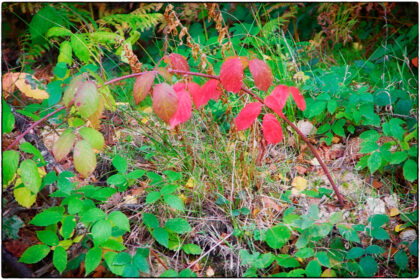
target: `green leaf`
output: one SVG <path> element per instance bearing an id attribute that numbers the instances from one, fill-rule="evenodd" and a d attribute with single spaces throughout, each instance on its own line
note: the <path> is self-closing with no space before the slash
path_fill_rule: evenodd
<path id="1" fill-rule="evenodd" d="M 121 276 L 123 273 L 125 266 L 119 265 L 115 265 L 113 264 L 114 260 L 117 255 L 117 253 L 115 252 L 108 252 L 104 254 L 104 259 L 107 265 L 111 272 L 117 275 Z"/>
<path id="2" fill-rule="evenodd" d="M 336 100 L 333 99 L 329 101 L 327 107 L 327 108 L 331 115 L 332 114 L 333 114 L 338 106 L 338 104 Z"/>
<path id="3" fill-rule="evenodd" d="M 367 165 L 372 175 L 376 170 L 378 170 L 379 169 L 381 165 L 382 159 L 380 152 L 376 151 L 377 152 L 372 153 L 368 159 L 367 164 Z"/>
<path id="4" fill-rule="evenodd" d="M 170 194 L 163 196 L 163 200 L 171 207 L 175 209 L 180 211 L 184 211 L 184 204 L 182 200 L 178 197 L 174 195 Z"/>
<path id="5" fill-rule="evenodd" d="M 83 83 L 86 80 L 84 75 L 78 75 L 71 80 L 64 93 L 62 100 L 64 106 L 69 106 L 70 102 L 74 100 L 75 95 L 78 89 Z"/>
<path id="6" fill-rule="evenodd" d="M 103 149 L 104 145 L 104 138 L 102 134 L 96 130 L 92 128 L 88 127 L 84 127 L 79 130 L 80 135 L 91 145 L 91 147 L 99 151 Z"/>
<path id="7" fill-rule="evenodd" d="M 139 270 L 145 273 L 149 273 L 150 271 L 148 263 L 145 257 L 139 254 L 136 254 L 133 258 L 133 263 L 137 268 Z"/>
<path id="8" fill-rule="evenodd" d="M 151 181 L 150 185 L 156 185 L 162 182 L 163 181 L 163 177 L 158 174 L 154 172 L 147 172 L 147 176 Z"/>
<path id="9" fill-rule="evenodd" d="M 62 83 L 64 83 L 60 80 L 57 80 L 52 82 L 47 85 L 47 91 L 49 95 L 48 101 L 48 105 L 51 106 L 55 105 L 61 100 L 63 88 L 62 90 Z"/>
<path id="10" fill-rule="evenodd" d="M 397 118 L 394 118 L 389 121 L 390 133 L 392 134 L 390 135 L 402 141 L 404 136 L 405 130 L 400 126 L 406 123 L 402 120 Z"/>
<path id="11" fill-rule="evenodd" d="M 133 278 L 137 278 L 139 277 L 139 273 L 137 267 L 133 264 L 129 263 L 131 264 L 127 264 L 124 269 L 123 274 L 122 276 L 125 277 Z"/>
<path id="12" fill-rule="evenodd" d="M 71 66 L 73 61 L 72 56 L 72 50 L 71 43 L 68 41 L 63 41 L 60 45 L 60 49 L 59 54 L 57 60 L 59 62 L 63 62 L 70 66 Z"/>
<path id="13" fill-rule="evenodd" d="M 131 263 L 132 258 L 131 255 L 125 252 L 122 252 L 117 255 L 116 256 L 113 261 L 113 265 L 125 265 Z"/>
<path id="14" fill-rule="evenodd" d="M 153 229 L 159 227 L 159 222 L 155 215 L 150 213 L 144 213 L 142 218 L 143 222 L 146 226 L 148 226 Z"/>
<path id="15" fill-rule="evenodd" d="M 12 112 L 10 107 L 6 101 L 2 99 L 2 134 L 5 133 L 9 133 L 13 130 L 15 122 L 15 118 Z"/>
<path id="16" fill-rule="evenodd" d="M 364 256 L 359 262 L 359 264 L 362 269 L 362 271 L 366 277 L 372 277 L 376 274 L 378 267 L 377 268 L 377 263 L 373 257 L 369 256 Z"/>
<path id="17" fill-rule="evenodd" d="M 158 243 L 167 248 L 168 248 L 169 242 L 169 236 L 168 232 L 164 229 L 160 227 L 157 228 L 156 228 L 152 231 L 152 235 Z"/>
<path id="18" fill-rule="evenodd" d="M 389 235 L 388 234 L 384 229 L 379 227 L 380 228 L 373 228 L 371 231 L 371 236 L 375 238 L 375 239 L 382 240 L 386 240 L 390 239 Z"/>
<path id="19" fill-rule="evenodd" d="M 18 167 L 19 161 L 19 154 L 17 151 L 11 150 L 7 150 L 9 151 L 4 151 L 2 154 L 2 161 L 3 185 L 8 185 L 14 177 L 16 173 Z"/>
<path id="20" fill-rule="evenodd" d="M 56 268 L 59 272 L 61 274 L 65 269 L 67 265 L 67 253 L 65 249 L 63 247 L 59 246 L 55 248 L 53 255 L 53 263 Z"/>
<path id="21" fill-rule="evenodd" d="M 112 161 L 113 166 L 116 168 L 119 173 L 125 174 L 127 171 L 127 160 L 124 158 L 118 155 L 117 155 Z"/>
<path id="22" fill-rule="evenodd" d="M 101 245 L 102 248 L 109 249 L 116 251 L 122 251 L 126 249 L 126 247 L 119 241 L 113 239 L 109 239 Z"/>
<path id="23" fill-rule="evenodd" d="M 178 277 L 183 278 L 190 278 L 197 277 L 196 273 L 191 270 L 192 269 L 187 268 L 182 270 L 179 273 Z"/>
<path id="24" fill-rule="evenodd" d="M 55 27 L 51 27 L 46 34 L 46 37 L 49 38 L 54 36 L 55 37 L 60 37 L 71 36 L 72 34 L 73 33 L 69 30 L 67 28 L 54 26 Z"/>
<path id="25" fill-rule="evenodd" d="M 93 247 L 87 252 L 85 260 L 85 276 L 86 276 L 96 269 L 96 267 L 100 264 L 102 256 L 102 249 L 98 247 Z"/>
<path id="26" fill-rule="evenodd" d="M 73 232 L 74 229 L 76 225 L 76 221 L 74 216 L 67 216 L 66 218 L 65 216 L 62 226 L 62 234 L 64 238 L 65 239 L 69 238 Z"/>
<path id="27" fill-rule="evenodd" d="M 56 233 L 53 232 L 48 230 L 44 230 L 42 231 L 37 231 L 36 233 L 39 240 L 45 244 L 50 246 L 54 246 L 58 245 L 59 241 L 59 239 Z"/>
<path id="28" fill-rule="evenodd" d="M 327 267 L 331 267 L 330 261 L 328 256 L 326 252 L 318 252 L 317 254 L 316 252 L 316 257 L 321 265 Z"/>
<path id="29" fill-rule="evenodd" d="M 84 119 L 88 118 L 92 115 L 97 111 L 100 104 L 99 96 L 96 84 L 92 81 L 85 81 L 80 84 L 77 89 L 75 96 L 75 101 L 74 103 L 80 114 Z"/>
<path id="30" fill-rule="evenodd" d="M 47 256 L 50 251 L 50 247 L 49 247 L 45 245 L 33 245 L 25 250 L 19 260 L 19 262 L 30 264 L 36 263 L 40 261 Z"/>
<path id="31" fill-rule="evenodd" d="M 117 227 L 123 230 L 130 231 L 130 227 L 128 218 L 120 211 L 112 211 L 108 216 L 108 220 L 112 221 Z"/>
<path id="32" fill-rule="evenodd" d="M 321 273 L 322 273 L 321 268 L 321 267 L 317 261 L 315 260 L 313 260 L 309 262 L 305 269 L 305 274 L 306 272 L 307 277 L 320 277 Z"/>
<path id="33" fill-rule="evenodd" d="M 376 245 L 371 245 L 366 248 L 366 254 L 379 254 L 377 255 L 384 253 L 385 251 L 384 249 Z"/>
<path id="34" fill-rule="evenodd" d="M 108 176 L 107 183 L 109 185 L 122 186 L 126 184 L 127 182 L 126 178 L 122 175 L 118 173 L 118 174 L 113 175 L 109 177 Z"/>
<path id="35" fill-rule="evenodd" d="M 96 222 L 96 221 L 105 219 L 106 218 L 106 214 L 101 209 L 97 208 L 93 208 L 89 209 L 85 212 L 82 213 L 80 221 L 87 224 L 90 223 Z"/>
<path id="36" fill-rule="evenodd" d="M 65 158 L 67 157 L 68 153 L 70 153 L 71 149 L 72 149 L 75 138 L 75 134 L 74 134 L 72 129 L 68 129 L 62 133 L 57 141 L 54 143 L 53 148 L 53 152 L 55 159 L 59 162 Z"/>
<path id="37" fill-rule="evenodd" d="M 403 166 L 403 174 L 405 179 L 411 182 L 415 181 L 417 178 L 418 174 L 418 168 L 417 164 L 414 160 L 410 159 L 406 161 Z"/>
<path id="38" fill-rule="evenodd" d="M 55 224 L 59 222 L 62 218 L 62 214 L 55 211 L 45 211 L 36 215 L 30 222 L 30 224 L 32 224 L 36 226 L 47 226 Z"/>
<path id="39" fill-rule="evenodd" d="M 92 230 L 92 234 L 93 240 L 95 244 L 99 245 L 103 243 L 109 239 L 111 237 L 112 227 L 109 221 L 104 220 L 100 220 L 93 225 Z"/>
<path id="40" fill-rule="evenodd" d="M 277 256 L 277 261 L 278 265 L 287 268 L 295 268 L 300 266 L 300 263 L 294 258 L 288 255 L 282 254 L 281 254 Z"/>
<path id="41" fill-rule="evenodd" d="M 365 141 L 376 142 L 378 141 L 381 136 L 376 130 L 368 130 L 366 131 L 365 131 L 359 135 L 359 138 Z"/>
<path id="42" fill-rule="evenodd" d="M 177 188 L 179 186 L 173 185 L 169 185 L 162 187 L 162 189 L 160 191 L 161 195 L 165 195 L 173 193 Z"/>
<path id="43" fill-rule="evenodd" d="M 161 196 L 160 192 L 152 191 L 154 192 L 151 192 L 147 195 L 146 200 L 146 204 L 150 204 L 156 202 Z"/>
<path id="44" fill-rule="evenodd" d="M 346 225 L 341 224 L 340 223 L 337 227 L 340 233 L 345 239 L 349 241 L 354 242 L 360 243 L 360 240 L 358 236 L 356 231 L 352 228 L 347 227 Z"/>
<path id="45" fill-rule="evenodd" d="M 304 248 L 300 249 L 300 250 L 296 252 L 295 257 L 304 258 L 309 258 L 313 256 L 314 256 L 314 250 L 311 248 Z"/>
<path id="46" fill-rule="evenodd" d="M 130 179 L 138 179 L 142 177 L 147 172 L 144 170 L 138 169 L 133 171 L 132 171 L 127 174 L 127 178 Z"/>
<path id="47" fill-rule="evenodd" d="M 69 200 L 68 205 L 68 210 L 69 214 L 76 214 L 82 211 L 83 209 L 83 203 L 79 198 L 73 197 Z"/>
<path id="48" fill-rule="evenodd" d="M 400 152 L 394 152 L 390 161 L 390 164 L 399 164 L 406 160 L 407 158 L 408 157 L 406 152 L 398 151 Z"/>
<path id="49" fill-rule="evenodd" d="M 270 247 L 274 249 L 279 249 L 289 240 L 291 235 L 289 230 L 286 226 L 280 225 L 276 225 L 267 230 L 265 237 L 265 240 Z"/>
<path id="50" fill-rule="evenodd" d="M 339 119 L 334 123 L 332 127 L 332 131 L 337 135 L 340 136 L 345 137 L 344 124 L 345 126 L 346 120 L 344 119 Z"/>
<path id="51" fill-rule="evenodd" d="M 42 180 L 39 174 L 37 165 L 34 161 L 30 159 L 25 159 L 27 160 L 22 161 L 19 168 L 22 181 L 23 181 L 25 187 L 29 189 L 32 193 L 37 194 L 39 191 L 42 181 Z"/>
<path id="52" fill-rule="evenodd" d="M 180 234 L 186 233 L 191 231 L 192 229 L 188 222 L 184 219 L 180 218 L 172 218 L 174 219 L 169 219 L 165 224 L 165 228 L 174 232 Z"/>
<path id="53" fill-rule="evenodd" d="M 71 46 L 75 55 L 79 58 L 82 62 L 87 63 L 89 62 L 90 54 L 89 48 L 84 36 L 83 36 L 79 34 L 72 34 L 70 38 L 71 42 Z"/>
<path id="54" fill-rule="evenodd" d="M 354 247 L 347 252 L 346 259 L 353 259 L 361 257 L 365 252 L 365 250 L 363 248 L 359 247 Z"/>
<path id="55" fill-rule="evenodd" d="M 372 224 L 371 225 L 373 228 L 380 227 L 385 224 L 389 221 L 389 217 L 387 215 L 381 214 L 376 214 L 376 215 L 369 217 L 368 221 Z"/>
<path id="56" fill-rule="evenodd" d="M 170 270 L 167 270 L 160 275 L 159 277 L 171 278 L 175 278 L 178 277 L 178 273 L 174 270 L 172 269 L 168 269 Z"/>
<path id="57" fill-rule="evenodd" d="M 300 277 L 304 277 L 305 272 L 306 271 L 300 268 L 299 269 L 295 269 L 288 272 L 286 276 L 286 277 L 291 278 Z M 275 275 L 272 275 L 272 277 L 275 277 Z"/>
<path id="58" fill-rule="evenodd" d="M 202 250 L 198 245 L 194 244 L 185 244 L 182 246 L 182 250 L 187 254 L 200 255 L 202 252 Z"/>
<path id="59" fill-rule="evenodd" d="M 84 140 L 80 140 L 75 146 L 73 154 L 74 164 L 75 168 L 83 177 L 87 177 L 91 174 L 92 174 L 96 167 L 96 156 L 89 143 Z"/>
<path id="60" fill-rule="evenodd" d="M 150 250 L 147 248 L 138 248 L 136 254 L 142 255 L 143 257 L 147 258 L 149 256 Z"/>
<path id="61" fill-rule="evenodd" d="M 370 153 L 379 149 L 379 145 L 375 142 L 367 141 L 365 141 L 361 143 L 361 146 L 360 153 Z"/>

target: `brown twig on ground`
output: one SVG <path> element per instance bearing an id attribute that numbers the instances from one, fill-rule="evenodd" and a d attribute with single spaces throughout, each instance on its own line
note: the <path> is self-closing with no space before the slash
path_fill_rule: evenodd
<path id="1" fill-rule="evenodd" d="M 168 268 L 165 264 L 158 256 L 153 250 L 154 249 L 150 248 L 149 249 L 151 253 L 163 267 L 167 270 L 168 270 Z"/>

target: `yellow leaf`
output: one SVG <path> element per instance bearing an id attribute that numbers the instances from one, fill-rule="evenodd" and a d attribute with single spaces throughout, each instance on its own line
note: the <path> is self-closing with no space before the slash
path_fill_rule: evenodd
<path id="1" fill-rule="evenodd" d="M 403 224 L 400 224 L 395 227 L 395 232 L 399 232 L 403 230 L 405 228 Z"/>
<path id="2" fill-rule="evenodd" d="M 15 86 L 24 94 L 29 97 L 42 100 L 49 98 L 49 94 L 44 90 L 38 88 L 39 81 L 33 76 L 29 74 L 25 73 L 8 73 L 3 76 L 3 82 L 5 82 L 3 89 L 8 92 L 12 92 Z"/>
<path id="3" fill-rule="evenodd" d="M 144 108 L 143 111 L 144 113 L 151 114 L 153 111 L 152 107 L 149 106 L 149 107 Z"/>
<path id="4" fill-rule="evenodd" d="M 31 192 L 30 190 L 23 186 L 24 187 L 17 188 L 15 187 L 22 183 L 21 179 L 18 179 L 15 186 L 14 191 L 14 196 L 17 202 L 22 206 L 26 208 L 29 208 L 35 203 L 36 199 L 36 195 Z"/>
<path id="5" fill-rule="evenodd" d="M 59 242 L 59 246 L 63 247 L 66 251 L 73 243 L 73 240 L 69 240 L 71 239 L 67 240 L 63 240 Z"/>
<path id="6" fill-rule="evenodd" d="M 194 189 L 196 183 L 193 177 L 190 177 L 185 185 L 186 188 L 190 189 Z"/>
<path id="7" fill-rule="evenodd" d="M 335 136 L 332 138 L 332 143 L 336 144 L 340 142 L 340 138 Z"/>
<path id="8" fill-rule="evenodd" d="M 390 209 L 390 214 L 389 214 L 391 217 L 399 215 L 399 213 L 400 213 L 398 209 L 394 207 L 395 208 Z"/>
<path id="9" fill-rule="evenodd" d="M 325 277 L 329 278 L 333 277 L 337 277 L 336 272 L 334 270 L 330 269 L 326 269 L 321 275 L 321 277 Z"/>
<path id="10" fill-rule="evenodd" d="M 45 176 L 46 174 L 45 168 L 43 167 L 38 167 L 38 172 L 41 178 Z"/>
<path id="11" fill-rule="evenodd" d="M 305 190 L 307 186 L 307 180 L 300 176 L 298 176 L 294 178 L 291 185 L 296 189 L 296 190 L 301 191 Z"/>
<path id="12" fill-rule="evenodd" d="M 84 235 L 80 235 L 76 236 L 73 240 L 73 243 L 79 243 L 82 239 Z"/>
<path id="13" fill-rule="evenodd" d="M 149 120 L 148 118 L 143 118 L 141 121 L 142 124 L 146 124 Z"/>

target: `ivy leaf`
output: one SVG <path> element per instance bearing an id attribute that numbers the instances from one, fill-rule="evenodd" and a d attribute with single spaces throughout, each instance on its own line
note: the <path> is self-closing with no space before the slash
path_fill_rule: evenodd
<path id="1" fill-rule="evenodd" d="M 95 170 L 96 166 L 96 156 L 92 148 L 88 142 L 84 140 L 81 140 L 76 144 L 74 149 L 73 156 L 75 168 L 83 177 L 88 177 Z"/>
<path id="2" fill-rule="evenodd" d="M 78 109 L 82 117 L 87 118 L 96 112 L 100 104 L 100 102 L 96 84 L 92 81 L 86 81 L 79 86 L 75 95 L 75 105 Z"/>
<path id="3" fill-rule="evenodd" d="M 186 71 L 190 71 L 190 69 L 187 61 L 185 57 L 176 53 L 172 53 L 169 55 L 164 57 L 164 61 L 169 64 L 172 69 Z"/>
<path id="4" fill-rule="evenodd" d="M 255 84 L 257 88 L 266 92 L 269 88 L 271 85 L 273 81 L 273 76 L 270 68 L 263 60 L 257 59 L 253 59 L 249 61 L 249 69 L 254 79 Z"/>
<path id="5" fill-rule="evenodd" d="M 227 91 L 231 91 L 237 94 L 241 90 L 243 79 L 243 69 L 241 59 L 236 57 L 231 57 L 224 61 L 221 67 L 220 72 L 220 80 L 222 84 Z"/>
<path id="6" fill-rule="evenodd" d="M 63 272 L 67 265 L 67 253 L 65 249 L 63 247 L 59 246 L 55 248 L 53 255 L 53 263 L 56 268 L 59 272 L 60 274 Z"/>
<path id="7" fill-rule="evenodd" d="M 68 153 L 70 153 L 71 149 L 72 149 L 75 138 L 75 134 L 73 133 L 72 129 L 66 129 L 60 136 L 58 140 L 54 143 L 52 151 L 57 162 L 59 162 L 65 158 L 67 157 Z"/>
<path id="8" fill-rule="evenodd" d="M 171 86 L 166 83 L 156 84 L 153 91 L 153 109 L 156 114 L 164 121 L 168 123 L 177 110 L 178 104 L 178 98 L 174 90 Z"/>
<path id="9" fill-rule="evenodd" d="M 175 91 L 178 99 L 178 106 L 176 111 L 169 121 L 169 122 L 171 129 L 172 129 L 179 124 L 186 122 L 191 116 L 192 107 L 192 103 L 190 95 L 187 91 L 183 90 L 179 91 Z"/>
<path id="10" fill-rule="evenodd" d="M 235 119 L 235 124 L 237 128 L 238 132 L 246 129 L 250 127 L 258 116 L 260 114 L 262 105 L 258 102 L 255 102 L 248 104 L 243 108 Z"/>
<path id="11" fill-rule="evenodd" d="M 133 92 L 134 98 L 136 105 L 146 98 L 147 95 L 150 91 L 153 85 L 155 77 L 155 73 L 153 72 L 145 72 L 145 73 L 137 78 L 133 88 Z"/>
<path id="12" fill-rule="evenodd" d="M 47 256 L 50 251 L 50 247 L 49 247 L 45 245 L 33 245 L 25 250 L 19 260 L 19 262 L 22 262 L 27 264 L 31 264 L 36 263 L 40 261 Z"/>
<path id="13" fill-rule="evenodd" d="M 108 220 L 112 221 L 117 227 L 123 230 L 130 231 L 130 228 L 129 221 L 126 215 L 125 215 L 120 211 L 112 211 L 108 216 Z"/>
<path id="14" fill-rule="evenodd" d="M 80 135 L 84 138 L 82 139 L 86 140 L 91 146 L 91 147 L 99 151 L 103 149 L 104 145 L 104 138 L 102 134 L 98 131 L 92 128 L 88 127 L 84 127 L 79 130 Z"/>
<path id="15" fill-rule="evenodd" d="M 22 161 L 19 168 L 20 169 L 20 173 L 24 186 L 32 192 L 32 193 L 37 194 L 39 191 L 42 181 L 42 180 L 39 174 L 37 165 L 34 161 L 30 159 L 25 159 L 27 160 Z"/>
<path id="16" fill-rule="evenodd" d="M 278 85 L 272 92 L 271 94 L 264 99 L 264 103 L 271 109 L 276 113 L 281 116 L 283 115 L 282 110 L 285 105 L 290 92 L 288 87 L 284 85 Z"/>
<path id="17" fill-rule="evenodd" d="M 85 276 L 87 276 L 89 274 L 100 264 L 102 256 L 102 249 L 98 247 L 93 247 L 87 252 L 85 260 Z"/>
<path id="18" fill-rule="evenodd" d="M 270 144 L 274 144 L 278 143 L 282 140 L 283 136 L 282 128 L 277 119 L 273 114 L 266 114 L 263 119 L 263 134 L 266 141 Z"/>
<path id="19" fill-rule="evenodd" d="M 306 107 L 306 103 L 304 98 L 302 94 L 300 92 L 296 87 L 291 86 L 290 89 L 292 96 L 296 104 L 301 111 L 305 111 Z"/>

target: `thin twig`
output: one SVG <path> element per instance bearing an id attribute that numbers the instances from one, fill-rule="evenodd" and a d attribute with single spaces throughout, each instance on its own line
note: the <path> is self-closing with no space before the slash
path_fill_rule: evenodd
<path id="1" fill-rule="evenodd" d="M 152 248 L 149 248 L 151 253 L 158 261 L 167 271 L 168 269 L 167 267 L 164 263 L 153 250 Z"/>

